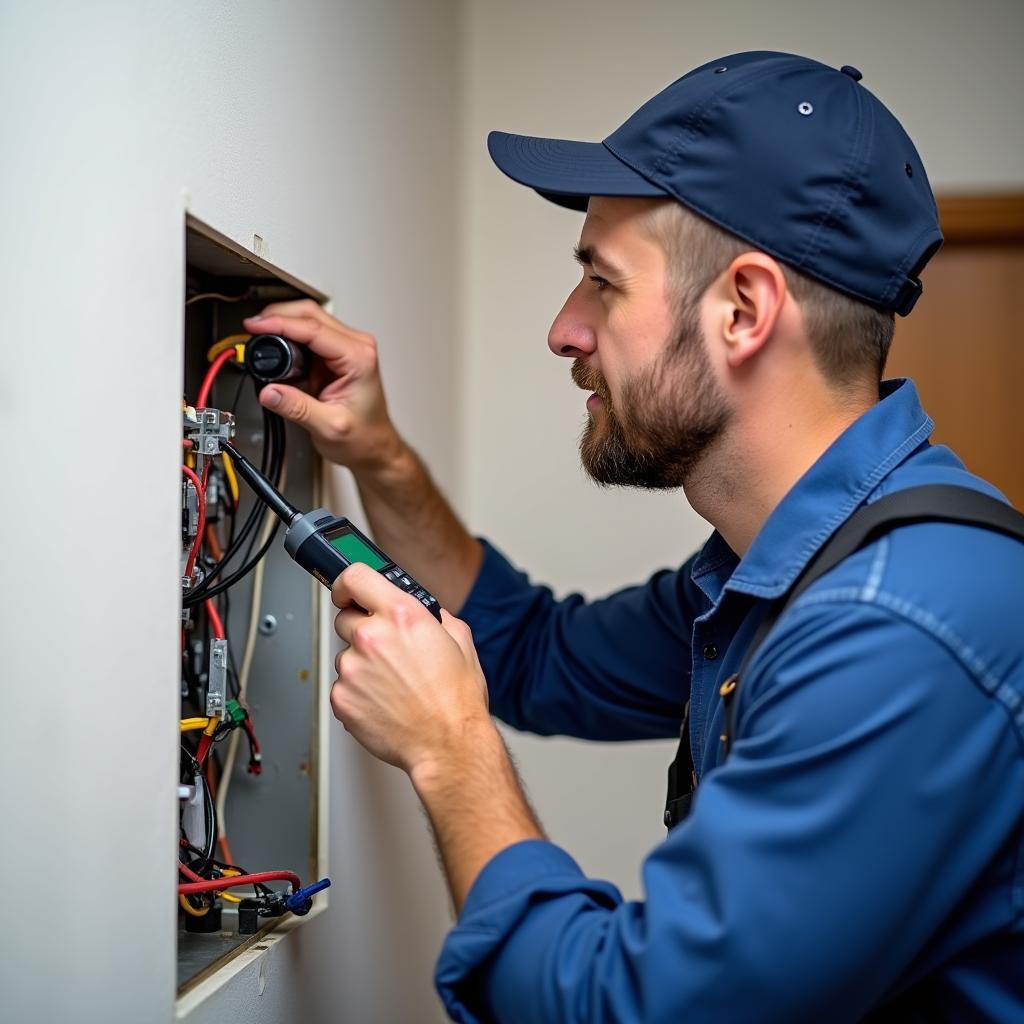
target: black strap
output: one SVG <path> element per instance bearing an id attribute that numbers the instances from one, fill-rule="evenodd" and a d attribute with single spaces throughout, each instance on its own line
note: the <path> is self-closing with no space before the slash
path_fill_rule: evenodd
<path id="1" fill-rule="evenodd" d="M 901 526 L 924 522 L 952 522 L 1000 532 L 1024 542 L 1024 515 L 1005 502 L 973 489 L 952 485 L 925 485 L 896 492 L 860 509 L 841 525 L 812 558 L 787 591 L 773 602 L 751 641 L 738 671 L 721 684 L 720 689 L 725 707 L 725 727 L 721 739 L 727 756 L 734 731 L 737 689 L 755 654 L 785 609 L 815 582 L 849 556 L 883 533 Z M 669 782 L 664 817 L 665 826 L 671 829 L 688 814 L 697 782 L 689 740 L 689 706 L 687 702 L 676 757 L 669 769 Z"/>

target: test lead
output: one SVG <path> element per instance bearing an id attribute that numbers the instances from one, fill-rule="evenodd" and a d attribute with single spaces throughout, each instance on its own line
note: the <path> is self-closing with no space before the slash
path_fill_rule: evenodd
<path id="1" fill-rule="evenodd" d="M 231 457 L 236 473 L 248 483 L 255 493 L 286 525 L 285 550 L 296 562 L 329 588 L 340 573 L 355 561 L 367 564 L 399 588 L 417 599 L 440 621 L 441 609 L 438 600 L 388 556 L 346 518 L 334 516 L 329 510 L 320 507 L 304 514 L 293 506 L 261 472 L 228 442 L 224 442 L 223 447 Z"/>

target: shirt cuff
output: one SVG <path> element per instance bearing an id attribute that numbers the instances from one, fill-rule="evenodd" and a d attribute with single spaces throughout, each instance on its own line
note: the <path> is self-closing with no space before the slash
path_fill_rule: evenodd
<path id="1" fill-rule="evenodd" d="M 492 858 L 481 871 L 470 890 L 456 925 L 446 938 L 435 971 L 435 985 L 449 1016 L 461 1024 L 478 1024 L 482 1019 L 475 1010 L 484 1003 L 481 990 L 483 966 L 494 957 L 509 936 L 538 903 L 566 894 L 583 892 L 610 909 L 622 902 L 621 893 L 609 883 L 588 879 L 573 858 L 559 847 L 545 840 L 526 840 L 507 847 Z"/>

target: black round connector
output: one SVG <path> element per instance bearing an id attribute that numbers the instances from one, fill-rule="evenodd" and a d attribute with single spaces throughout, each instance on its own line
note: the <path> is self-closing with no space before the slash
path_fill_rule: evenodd
<path id="1" fill-rule="evenodd" d="M 246 344 L 244 362 L 249 373 L 262 384 L 305 378 L 309 373 L 309 354 L 307 349 L 279 335 L 271 334 L 254 335 Z"/>

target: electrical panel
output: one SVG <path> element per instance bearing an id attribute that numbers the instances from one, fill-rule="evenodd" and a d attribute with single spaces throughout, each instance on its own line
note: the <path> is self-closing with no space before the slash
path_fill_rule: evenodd
<path id="1" fill-rule="evenodd" d="M 242 321 L 271 303 L 306 298 L 322 304 L 327 297 L 190 217 L 186 224 L 185 334 L 182 411 L 180 763 L 178 767 L 178 990 L 189 988 L 272 928 L 286 914 L 308 912 L 323 865 L 318 863 L 319 727 L 325 704 L 319 699 L 318 630 L 321 586 L 286 555 L 282 543 L 284 528 L 239 477 L 224 444 L 230 443 L 300 508 L 317 507 L 319 460 L 306 434 L 260 406 L 256 396 L 267 379 L 302 378 L 306 356 L 283 339 L 263 338 L 259 346 L 242 330 Z"/>

